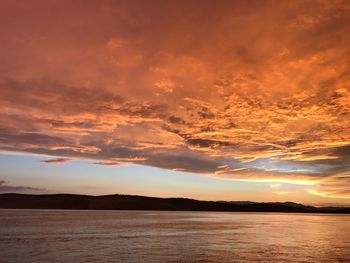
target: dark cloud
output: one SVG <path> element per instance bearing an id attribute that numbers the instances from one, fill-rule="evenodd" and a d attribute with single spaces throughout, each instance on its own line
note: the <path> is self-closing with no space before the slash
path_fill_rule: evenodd
<path id="1" fill-rule="evenodd" d="M 4 180 L 0 180 L 0 193 L 32 193 L 45 192 L 45 189 L 36 188 L 32 187 L 20 186 L 16 186 L 8 185 Z"/>
<path id="2" fill-rule="evenodd" d="M 219 160 L 212 160 L 204 157 L 187 155 L 183 154 L 184 155 L 164 155 L 152 156 L 152 158 L 144 162 L 145 164 L 162 168 L 168 169 L 172 169 L 196 173 L 204 173 L 206 174 L 215 172 L 220 164 Z"/>
<path id="3" fill-rule="evenodd" d="M 63 164 L 67 163 L 71 161 L 71 159 L 65 158 L 57 158 L 53 159 L 49 159 L 41 161 L 42 162 L 50 164 Z"/>
<path id="4" fill-rule="evenodd" d="M 120 166 L 124 164 L 120 162 L 108 162 L 100 161 L 98 162 L 94 162 L 93 164 L 105 166 Z"/>
<path id="5" fill-rule="evenodd" d="M 200 147 L 207 147 L 224 146 L 230 146 L 231 144 L 232 143 L 228 142 L 217 140 L 219 141 L 207 139 L 193 138 L 189 138 L 191 139 L 187 139 L 187 143 L 190 145 L 192 145 Z"/>
<path id="6" fill-rule="evenodd" d="M 51 136 L 46 134 L 31 132 L 19 132 L 19 133 L 15 131 L 7 129 L 3 129 L 1 130 L 0 131 L 0 142 L 4 145 L 17 145 L 19 146 L 24 145 L 47 146 L 60 145 L 64 145 L 68 144 L 68 141 L 63 138 L 55 136 Z"/>

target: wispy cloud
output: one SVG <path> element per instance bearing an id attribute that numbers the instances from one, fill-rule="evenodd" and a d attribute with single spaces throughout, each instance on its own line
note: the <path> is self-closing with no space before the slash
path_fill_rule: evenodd
<path id="1" fill-rule="evenodd" d="M 42 162 L 50 164 L 65 164 L 71 161 L 71 159 L 65 158 L 56 158 L 54 159 L 49 159 L 41 161 Z"/>
<path id="2" fill-rule="evenodd" d="M 122 166 L 127 165 L 127 163 L 115 162 L 108 162 L 101 161 L 97 162 L 95 162 L 93 163 L 97 165 L 108 166 Z"/>

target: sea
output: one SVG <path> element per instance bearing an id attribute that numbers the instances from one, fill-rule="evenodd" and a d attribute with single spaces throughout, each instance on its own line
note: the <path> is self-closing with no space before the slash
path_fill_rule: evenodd
<path id="1" fill-rule="evenodd" d="M 206 212 L 140 211 L 47 210 L 6 210 L 0 210 L 0 262 L 106 262 L 243 262 L 350 262 L 350 215 L 320 214 L 266 213 Z"/>

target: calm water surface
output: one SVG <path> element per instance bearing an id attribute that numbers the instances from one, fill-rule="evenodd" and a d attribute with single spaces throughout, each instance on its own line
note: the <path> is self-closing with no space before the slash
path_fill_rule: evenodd
<path id="1" fill-rule="evenodd" d="M 328 262 L 350 262 L 350 215 L 292 214 L 250 213 L 192 212 L 117 211 L 78 211 L 56 210 L 0 210 L 0 262 L 164 262 Z"/>

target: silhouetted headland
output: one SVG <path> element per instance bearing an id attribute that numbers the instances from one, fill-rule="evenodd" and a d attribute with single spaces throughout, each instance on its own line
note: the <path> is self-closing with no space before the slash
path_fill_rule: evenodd
<path id="1" fill-rule="evenodd" d="M 340 207 L 319 207 L 307 206 L 291 202 L 271 202 L 267 203 L 230 201 L 201 201 L 192 199 L 180 198 L 163 198 L 127 195 L 110 195 L 96 196 L 68 194 L 53 194 L 37 195 L 9 193 L 7 194 L 0 194 L 0 208 L 5 209 L 61 209 L 94 210 L 153 210 L 176 211 L 215 211 L 238 212 L 281 212 L 304 213 L 350 213 L 350 208 Z"/>

